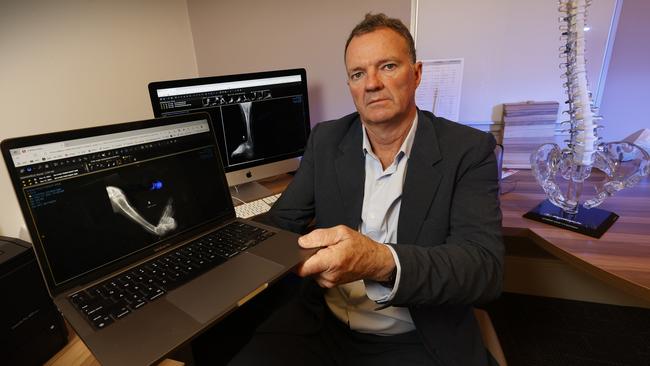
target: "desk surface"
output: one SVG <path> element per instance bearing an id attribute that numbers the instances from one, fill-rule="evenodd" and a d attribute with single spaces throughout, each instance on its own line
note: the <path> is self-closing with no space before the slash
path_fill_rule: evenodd
<path id="1" fill-rule="evenodd" d="M 593 238 L 549 225 L 523 218 L 522 215 L 545 199 L 544 193 L 533 177 L 530 170 L 521 170 L 503 181 L 502 188 L 506 193 L 501 196 L 501 206 L 503 214 L 503 232 L 505 236 L 528 238 L 550 253 L 569 264 L 594 276 L 604 282 L 650 302 L 650 179 L 646 178 L 635 187 L 618 192 L 603 203 L 600 208 L 614 212 L 621 216 L 600 239 Z M 262 183 L 275 193 L 281 192 L 291 180 L 291 176 L 285 174 Z"/>
<path id="2" fill-rule="evenodd" d="M 614 212 L 621 216 L 602 237 L 597 239 L 524 218 L 521 216 L 545 199 L 544 193 L 533 177 L 530 170 L 521 170 L 503 181 L 502 186 L 506 193 L 501 196 L 501 206 L 503 214 L 503 232 L 505 236 L 528 238 L 550 253 L 569 264 L 594 276 L 604 282 L 650 302 L 650 179 L 646 178 L 635 187 L 618 192 L 603 203 L 600 208 Z M 281 192 L 291 180 L 291 176 L 285 175 L 262 182 L 265 186 L 275 193 Z"/>
<path id="3" fill-rule="evenodd" d="M 523 214 L 545 199 L 545 195 L 528 170 L 522 170 L 503 181 L 503 188 L 506 193 L 501 196 L 501 206 L 503 213 L 503 231 L 505 236 L 524 237 L 531 240 L 555 256 L 601 280 L 650 302 L 650 180 L 646 179 L 634 188 L 622 191 L 602 204 L 601 208 L 617 213 L 620 217 L 617 221 L 601 238 L 597 239 L 523 218 Z M 93 365 L 97 363 L 85 346 L 77 337 L 73 336 L 70 344 L 49 361 L 47 365 L 66 365 L 71 363 Z M 291 180 L 292 176 L 284 175 L 261 182 L 274 193 L 280 193 Z M 160 365 L 179 365 L 175 361 L 167 360 Z"/>
<path id="4" fill-rule="evenodd" d="M 501 196 L 501 206 L 503 213 L 503 231 L 505 236 L 526 237 L 555 256 L 611 285 L 650 302 L 650 181 L 647 177 L 638 185 L 630 189 L 621 191 L 603 203 L 600 208 L 614 212 L 621 216 L 599 240 L 594 238 L 523 218 L 522 215 L 546 198 L 541 188 L 537 183 L 529 170 L 522 170 L 503 181 L 502 187 L 506 193 Z"/>
<path id="5" fill-rule="evenodd" d="M 45 363 L 44 366 L 68 366 L 72 365 L 79 366 L 101 366 L 87 347 L 74 331 L 68 326 L 69 336 L 69 340 L 67 345 L 53 356 L 50 360 Z M 165 359 L 155 366 L 184 366 L 184 363 L 170 359 Z"/>

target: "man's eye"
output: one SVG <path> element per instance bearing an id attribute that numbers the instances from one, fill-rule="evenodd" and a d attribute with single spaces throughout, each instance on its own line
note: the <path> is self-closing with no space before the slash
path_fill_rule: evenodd
<path id="1" fill-rule="evenodd" d="M 358 73 L 354 73 L 350 75 L 350 79 L 353 80 L 357 80 L 361 78 L 362 74 L 361 72 L 356 72 Z"/>
<path id="2" fill-rule="evenodd" d="M 396 69 L 397 66 L 398 65 L 390 63 L 392 64 L 388 64 L 384 65 L 384 69 L 390 71 Z"/>

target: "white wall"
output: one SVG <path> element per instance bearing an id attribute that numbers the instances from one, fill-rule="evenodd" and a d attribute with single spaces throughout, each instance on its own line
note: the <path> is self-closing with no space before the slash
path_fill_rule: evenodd
<path id="1" fill-rule="evenodd" d="M 146 84 L 155 80 L 197 76 L 197 68 L 186 2 L 177 0 L 130 1 L 126 0 L 106 1 L 68 0 L 62 1 L 0 1 L 0 109 L 2 113 L 0 124 L 0 139 L 16 136 L 150 118 L 152 114 Z M 6 170 L 3 166 L 0 170 L 0 235 L 17 236 L 23 220 Z"/>
<path id="2" fill-rule="evenodd" d="M 624 0 L 614 46 L 601 106 L 601 112 L 604 117 L 603 122 L 605 127 L 602 131 L 606 141 L 614 141 L 622 139 L 636 131 L 643 128 L 650 128 L 650 115 L 645 108 L 650 100 L 650 49 L 648 45 L 650 38 L 650 0 Z"/>
<path id="3" fill-rule="evenodd" d="M 146 86 L 149 81 L 306 66 L 308 73 L 312 123 L 334 118 L 354 110 L 345 81 L 343 61 L 343 45 L 351 28 L 369 11 L 386 13 L 410 23 L 411 0 L 376 0 L 338 1 L 294 0 L 225 2 L 208 0 L 126 0 L 104 1 L 74 0 L 29 0 L 20 2 L 0 1 L 0 138 L 148 118 L 152 116 Z M 559 75 L 557 49 L 559 45 L 556 1 L 511 0 L 469 1 L 419 0 L 418 55 L 420 59 L 465 57 L 465 70 L 460 118 L 464 122 L 500 121 L 502 103 L 532 99 L 565 101 Z M 616 48 L 612 66 L 618 82 L 605 90 L 603 104 L 607 135 L 610 123 L 616 123 L 616 136 L 622 137 L 633 130 L 620 127 L 633 122 L 640 128 L 649 124 L 641 109 L 645 87 L 648 68 L 637 56 L 649 49 L 641 47 L 643 33 L 637 32 L 648 10 L 643 0 L 626 0 L 630 4 L 622 17 L 632 23 L 626 30 L 631 40 Z M 0 169 L 0 235 L 16 236 L 23 222 L 5 168 Z M 626 98 L 630 85 L 634 85 L 636 99 Z M 613 115 L 627 110 L 635 110 L 625 115 Z M 611 3 L 615 0 L 593 0 Z"/>
<path id="4" fill-rule="evenodd" d="M 344 45 L 351 30 L 367 12 L 383 12 L 392 17 L 400 18 L 408 27 L 410 20 L 411 0 L 356 0 L 352 1 L 338 0 L 325 1 L 315 0 L 276 0 L 272 1 L 256 0 L 228 1 L 188 0 L 189 14 L 195 42 L 198 67 L 200 76 L 209 76 L 279 69 L 304 67 L 307 71 L 311 120 L 312 125 L 325 120 L 338 118 L 355 110 L 347 87 L 343 56 Z"/>
<path id="5" fill-rule="evenodd" d="M 418 0 L 417 49 L 419 59 L 465 58 L 459 121 L 466 123 L 501 121 L 502 103 L 530 100 L 554 100 L 563 104 L 567 98 L 562 84 L 559 53 L 558 49 L 561 45 L 558 18 L 557 1 L 521 0 L 492 0 L 484 1 L 462 0 L 453 1 L 435 0 Z M 592 28 L 587 38 L 588 64 L 591 87 L 595 90 L 609 27 L 609 20 L 614 9 L 615 0 L 594 0 L 588 21 Z"/>
<path id="6" fill-rule="evenodd" d="M 103 1 L 77 0 L 27 0 L 20 2 L 0 1 L 0 109 L 3 113 L 0 129 L 0 139 L 17 136 L 98 125 L 153 117 L 146 86 L 151 81 L 296 67 L 307 67 L 312 123 L 339 117 L 354 110 L 345 81 L 343 49 L 348 33 L 366 12 L 384 12 L 409 24 L 411 0 L 361 0 L 350 2 L 341 0 L 326 2 L 313 0 L 243 1 L 228 2 L 207 0 L 125 0 Z M 6 170 L 0 168 L 0 235 L 17 236 L 23 222 Z"/>

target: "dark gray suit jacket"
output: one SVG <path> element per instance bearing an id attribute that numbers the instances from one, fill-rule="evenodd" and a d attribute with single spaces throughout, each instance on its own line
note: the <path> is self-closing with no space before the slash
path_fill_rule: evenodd
<path id="1" fill-rule="evenodd" d="M 487 363 L 486 354 L 471 305 L 495 299 L 501 292 L 504 249 L 501 236 L 501 215 L 498 199 L 497 165 L 493 151 L 495 144 L 492 135 L 437 117 L 428 112 L 419 111 L 419 123 L 407 168 L 398 223 L 397 243 L 392 243 L 401 264 L 402 272 L 398 290 L 390 305 L 408 307 L 416 326 L 431 354 L 445 365 L 482 365 Z M 354 113 L 338 120 L 320 123 L 312 130 L 302 162 L 293 180 L 271 211 L 271 218 L 281 227 L 301 233 L 313 222 L 318 229 L 342 224 L 354 229 L 359 228 L 364 192 L 365 167 L 362 146 L 362 127 L 358 114 Z"/>

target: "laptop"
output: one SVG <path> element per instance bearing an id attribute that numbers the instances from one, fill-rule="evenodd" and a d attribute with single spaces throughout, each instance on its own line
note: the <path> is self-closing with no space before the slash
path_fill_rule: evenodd
<path id="1" fill-rule="evenodd" d="M 299 248 L 295 234 L 236 217 L 209 115 L 199 113 L 2 140 L 1 149 L 49 292 L 58 308 L 102 365 L 142 365 L 155 363 L 196 336 L 268 286 L 314 252 Z"/>

